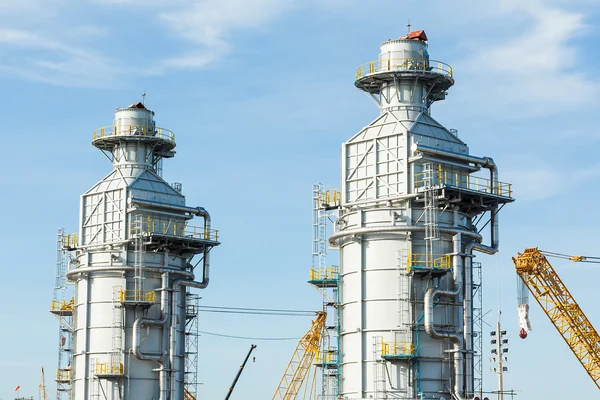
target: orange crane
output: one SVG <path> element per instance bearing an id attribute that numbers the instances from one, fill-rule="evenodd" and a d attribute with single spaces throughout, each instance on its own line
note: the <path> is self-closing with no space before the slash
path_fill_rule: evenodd
<path id="1" fill-rule="evenodd" d="M 46 391 L 45 376 L 44 369 L 45 368 L 41 367 L 40 381 L 39 388 L 39 392 L 40 400 L 48 400 L 48 399 Z"/>
<path id="2" fill-rule="evenodd" d="M 326 317 L 326 312 L 317 312 L 317 318 L 313 321 L 309 330 L 300 340 L 295 350 L 277 389 L 272 400 L 295 400 L 310 369 L 315 356 L 318 352 L 325 325 Z"/>
<path id="3" fill-rule="evenodd" d="M 599 257 L 571 256 L 541 251 L 536 248 L 526 248 L 523 253 L 519 253 L 513 260 L 517 273 L 577 358 L 596 385 L 600 390 L 600 337 L 552 266 L 545 256 L 554 256 L 577 262 L 591 262 L 598 263 Z"/>

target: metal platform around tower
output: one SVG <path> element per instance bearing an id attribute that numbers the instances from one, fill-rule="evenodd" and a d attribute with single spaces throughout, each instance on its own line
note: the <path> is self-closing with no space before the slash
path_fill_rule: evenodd
<path id="1" fill-rule="evenodd" d="M 338 352 L 335 348 L 330 350 L 326 350 L 317 352 L 316 355 L 314 364 L 318 367 L 327 369 L 336 370 L 339 364 L 338 361 Z"/>
<path id="2" fill-rule="evenodd" d="M 411 342 L 381 342 L 381 358 L 388 360 L 406 360 L 411 359 L 415 357 L 415 348 Z"/>
<path id="3" fill-rule="evenodd" d="M 198 253 L 202 252 L 206 249 L 219 245 L 219 230 L 207 229 L 202 227 L 190 226 L 184 221 L 155 218 L 148 217 L 132 224 L 131 233 L 131 237 L 134 239 L 140 235 L 144 238 L 144 244 L 146 251 L 152 251 L 167 246 L 172 253 L 191 252 Z"/>
<path id="4" fill-rule="evenodd" d="M 157 302 L 156 292 L 153 290 L 126 290 L 121 287 L 118 293 L 118 299 L 121 304 L 125 306 L 134 306 L 149 307 Z"/>
<path id="5" fill-rule="evenodd" d="M 111 151 L 117 144 L 124 142 L 141 142 L 153 144 L 154 152 L 160 154 L 164 157 L 168 158 L 174 155 L 173 150 L 176 146 L 174 133 L 167 129 L 141 125 L 122 125 L 118 127 L 112 126 L 99 128 L 94 131 L 92 144 L 101 150 Z"/>
<path id="6" fill-rule="evenodd" d="M 109 363 L 101 362 L 97 362 L 94 367 L 94 373 L 96 377 L 106 379 L 113 379 L 120 378 L 124 376 L 124 367 L 122 363 L 117 363 L 107 362 Z"/>
<path id="7" fill-rule="evenodd" d="M 339 273 L 339 268 L 336 266 L 332 266 L 325 268 L 311 268 L 308 283 L 320 288 L 334 288 L 338 287 L 340 278 Z"/>
<path id="8" fill-rule="evenodd" d="M 435 190 L 438 203 L 448 202 L 458 206 L 462 209 L 466 209 L 478 211 L 484 211 L 501 204 L 509 203 L 514 201 L 512 194 L 512 184 L 498 181 L 493 182 L 489 179 L 441 169 L 434 172 L 432 178 L 432 184 L 428 188 L 425 173 L 416 174 L 414 180 L 415 188 L 415 192 L 419 193 L 423 193 L 427 190 Z M 415 201 L 424 201 L 424 197 L 419 197 Z"/>
<path id="9" fill-rule="evenodd" d="M 382 84 L 388 84 L 393 82 L 399 78 L 412 79 L 418 79 L 424 82 L 429 82 L 432 86 L 430 94 L 434 94 L 442 93 L 454 85 L 453 72 L 451 66 L 440 61 L 430 60 L 427 58 L 394 58 L 372 61 L 362 65 L 357 68 L 355 86 L 360 89 L 366 92 L 375 94 L 380 92 Z"/>
<path id="10" fill-rule="evenodd" d="M 50 313 L 61 316 L 72 316 L 74 307 L 74 298 L 68 300 L 51 300 Z"/>
<path id="11" fill-rule="evenodd" d="M 55 380 L 57 383 L 64 384 L 70 383 L 71 374 L 71 370 L 69 369 L 58 369 L 56 374 L 56 378 Z"/>

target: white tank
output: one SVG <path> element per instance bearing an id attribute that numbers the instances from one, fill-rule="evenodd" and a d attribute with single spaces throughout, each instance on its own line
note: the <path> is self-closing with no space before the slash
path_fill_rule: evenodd
<path id="1" fill-rule="evenodd" d="M 491 223 L 494 242 L 488 246 L 481 245 L 474 218 L 486 211 L 496 214 L 498 205 L 512 201 L 511 192 L 497 191 L 497 170 L 491 159 L 470 156 L 467 145 L 429 115 L 431 103 L 445 98 L 446 92 L 454 83 L 451 68 L 445 64 L 429 60 L 424 31 L 382 43 L 378 60 L 359 67 L 355 85 L 379 100 L 380 116 L 342 145 L 341 196 L 334 233 L 328 241 L 339 249 L 341 305 L 337 308 L 341 313 L 340 386 L 339 399 L 393 399 L 442 398 L 472 399 L 474 395 L 471 260 L 473 250 L 495 252 L 497 248 L 497 216 Z M 490 177 L 475 181 L 471 173 L 482 168 L 490 169 Z"/>
<path id="2" fill-rule="evenodd" d="M 208 284 L 209 250 L 219 244 L 217 232 L 210 228 L 210 215 L 202 207 L 187 207 L 184 196 L 161 178 L 158 168 L 160 160 L 174 156 L 175 138 L 171 131 L 155 127 L 154 113 L 140 103 L 116 111 L 113 126 L 95 130 L 93 145 L 112 156 L 113 169 L 107 176 L 82 195 L 78 241 L 72 249 L 74 256 L 67 277 L 74 283 L 73 346 L 68 375 L 72 400 L 104 399 L 109 400 L 145 399 L 180 400 L 184 399 L 186 294 L 190 287 L 203 288 Z M 200 253 L 204 260 L 197 269 L 201 279 L 195 281 L 191 260 Z M 196 216 L 202 217 L 199 226 L 194 227 L 190 220 Z"/>

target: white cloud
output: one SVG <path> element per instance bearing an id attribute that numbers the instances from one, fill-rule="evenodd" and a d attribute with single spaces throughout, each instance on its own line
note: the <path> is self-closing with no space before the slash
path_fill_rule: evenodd
<path id="1" fill-rule="evenodd" d="M 586 74 L 586 65 L 582 63 L 582 50 L 575 41 L 590 30 L 585 21 L 585 15 L 557 5 L 550 1 L 538 0 L 521 1 L 513 0 L 504 0 L 496 3 L 496 12 L 488 15 L 489 23 L 506 20 L 506 28 L 502 37 L 485 37 L 466 60 L 461 61 L 455 70 L 467 77 L 466 84 L 474 95 L 472 101 L 480 105 L 486 105 L 491 112 L 504 118 L 520 118 L 528 116 L 538 116 L 555 112 L 559 109 L 575 108 L 583 106 L 591 106 L 600 92 L 600 81 Z"/>
<path id="2" fill-rule="evenodd" d="M 172 70 L 201 68 L 224 57 L 232 50 L 231 37 L 234 32 L 240 30 L 263 30 L 268 23 L 290 8 L 293 0 L 172 0 L 167 3 L 159 0 L 147 0 L 143 2 L 128 0 L 89 0 L 67 9 L 64 0 L 0 0 L 0 15 L 18 14 L 19 18 L 8 20 L 0 31 L 0 73 L 58 85 L 111 87 L 130 74 L 145 75 L 160 75 Z M 173 46 L 165 46 L 158 63 L 134 69 L 128 66 L 138 64 L 135 59 L 125 62 L 100 50 L 108 44 L 118 45 L 122 41 L 118 34 L 118 28 L 111 36 L 112 25 L 99 26 L 92 23 L 94 9 L 105 12 L 117 11 L 123 14 L 143 14 L 147 21 L 146 28 L 163 33 L 164 39 L 172 42 Z M 73 20 L 79 21 L 74 26 Z M 179 47 L 183 50 L 172 50 Z"/>
<path id="3" fill-rule="evenodd" d="M 203 1 L 196 1 L 193 5 L 174 11 L 162 12 L 160 16 L 164 23 L 180 36 L 188 41 L 201 45 L 211 54 L 221 55 L 227 53 L 230 47 L 227 39 L 233 31 L 243 29 L 261 29 L 265 23 L 273 19 L 291 6 L 291 0 L 207 0 Z"/>

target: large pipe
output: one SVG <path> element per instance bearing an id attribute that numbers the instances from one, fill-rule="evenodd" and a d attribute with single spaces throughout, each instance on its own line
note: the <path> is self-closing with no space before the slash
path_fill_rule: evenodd
<path id="1" fill-rule="evenodd" d="M 453 270 L 454 290 L 441 290 L 437 288 L 431 288 L 426 292 L 424 300 L 424 327 L 427 334 L 432 338 L 441 340 L 448 339 L 453 343 L 454 353 L 454 373 L 455 377 L 454 390 L 454 396 L 459 400 L 465 400 L 464 389 L 464 350 L 464 340 L 463 336 L 455 332 L 440 332 L 435 329 L 433 314 L 434 303 L 434 299 L 441 296 L 457 298 L 455 302 L 460 304 L 462 299 L 463 287 L 463 278 L 461 262 L 461 255 L 460 251 L 461 247 L 461 234 L 457 233 L 453 238 Z M 462 312 L 458 311 L 458 320 L 462 319 L 461 316 Z"/>
<path id="2" fill-rule="evenodd" d="M 489 157 L 477 157 L 470 155 L 466 155 L 443 150 L 418 144 L 416 150 L 426 154 L 449 158 L 479 165 L 490 170 L 490 189 L 493 194 L 499 194 L 498 177 L 498 169 L 493 159 Z M 486 250 L 477 249 L 487 254 L 494 254 L 497 250 L 499 246 L 499 227 L 497 214 L 498 212 L 498 207 L 496 206 L 491 209 L 491 241 L 492 245 Z"/>
<path id="3" fill-rule="evenodd" d="M 130 197 L 129 202 L 131 204 L 149 208 L 155 208 L 161 210 L 190 213 L 196 215 L 202 215 L 198 213 L 205 211 L 202 207 L 192 207 L 176 205 L 165 203 L 147 200 Z"/>
<path id="4" fill-rule="evenodd" d="M 488 246 L 482 244 L 477 240 L 468 244 L 466 249 L 465 266 L 465 282 L 467 283 L 465 287 L 463 305 L 463 331 L 465 347 L 465 354 L 466 394 L 470 396 L 473 392 L 473 347 L 472 328 L 473 324 L 472 315 L 472 263 L 473 251 L 476 250 L 489 255 L 495 254 L 499 248 L 499 235 L 498 206 L 493 206 L 490 211 L 491 212 L 490 221 L 490 245 Z M 465 155 L 421 145 L 417 145 L 417 150 L 425 154 L 453 159 L 475 164 L 490 170 L 490 185 L 491 193 L 495 194 L 499 194 L 498 176 L 498 169 L 493 159 L 489 157 L 482 158 L 469 155 Z"/>
<path id="5" fill-rule="evenodd" d="M 205 271 L 205 279 L 201 282 L 183 279 L 175 280 L 173 284 L 173 293 L 171 298 L 172 304 L 171 308 L 170 345 L 169 353 L 172 373 L 171 382 L 171 399 L 184 399 L 183 386 L 185 370 L 184 361 L 184 351 L 179 351 L 184 344 L 183 338 L 185 333 L 185 318 L 186 306 L 185 292 L 181 287 L 191 287 L 200 289 L 204 289 L 208 284 L 208 272 Z M 177 309 L 178 307 L 182 309 L 178 313 Z"/>
<path id="6" fill-rule="evenodd" d="M 209 213 L 202 207 L 191 207 L 175 205 L 164 203 L 147 200 L 139 199 L 131 197 L 128 201 L 133 204 L 146 207 L 172 211 L 184 212 L 194 214 L 194 215 L 203 217 L 204 221 L 204 230 L 205 234 L 210 235 L 211 225 L 211 218 Z M 204 284 L 203 289 L 208 285 L 209 279 L 210 256 L 209 252 L 209 248 L 205 247 L 203 255 L 203 271 L 202 284 Z"/>
<path id="7" fill-rule="evenodd" d="M 165 353 L 168 346 L 170 317 L 171 315 L 169 307 L 169 273 L 165 272 L 162 277 L 161 300 L 161 319 L 139 318 L 133 323 L 132 342 L 132 351 L 135 357 L 141 360 L 154 361 L 158 362 L 161 366 L 159 372 L 159 400 L 168 400 L 169 398 L 170 360 Z M 162 341 L 160 353 L 146 353 L 141 351 L 141 329 L 144 325 L 153 326 L 162 326 Z"/>
<path id="8" fill-rule="evenodd" d="M 425 230 L 425 226 L 419 225 L 408 225 L 404 226 L 393 226 L 371 227 L 367 227 L 344 230 L 332 234 L 329 238 L 329 243 L 332 245 L 338 245 L 337 240 L 342 237 L 366 234 L 391 233 L 393 234 L 407 232 L 421 232 Z M 448 228 L 440 227 L 438 232 L 455 235 L 460 233 L 465 236 L 473 238 L 477 241 L 481 241 L 481 235 L 475 232 L 454 228 Z"/>

